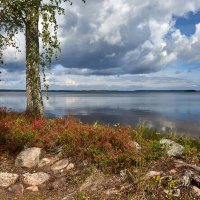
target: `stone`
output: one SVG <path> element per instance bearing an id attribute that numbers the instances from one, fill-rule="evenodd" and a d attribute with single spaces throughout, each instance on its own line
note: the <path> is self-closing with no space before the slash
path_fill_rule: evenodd
<path id="1" fill-rule="evenodd" d="M 51 159 L 50 165 L 51 165 L 60 160 L 61 159 L 59 154 L 58 154 L 53 157 L 51 157 L 50 161 Z"/>
<path id="2" fill-rule="evenodd" d="M 70 163 L 67 167 L 67 168 L 65 169 L 70 170 L 74 168 L 74 164 L 72 163 Z"/>
<path id="3" fill-rule="evenodd" d="M 160 171 L 150 171 L 145 175 L 144 179 L 147 180 L 153 177 L 158 176 L 162 176 L 160 175 L 164 172 Z"/>
<path id="4" fill-rule="evenodd" d="M 69 162 L 69 160 L 67 159 L 63 159 L 56 162 L 56 163 L 51 166 L 51 170 L 53 171 L 57 171 L 62 170 L 68 166 Z"/>
<path id="5" fill-rule="evenodd" d="M 32 148 L 28 148 L 21 152 L 17 157 L 15 161 L 15 166 L 20 167 L 24 167 L 31 168 L 37 166 L 39 164 L 39 160 L 41 152 L 41 148 L 34 147 Z"/>
<path id="6" fill-rule="evenodd" d="M 24 190 L 24 186 L 21 184 L 15 184 L 17 185 L 12 185 L 12 186 L 7 189 L 16 196 L 23 196 Z"/>
<path id="7" fill-rule="evenodd" d="M 138 149 L 138 151 L 141 150 L 141 146 L 136 142 L 134 140 L 134 145 L 137 151 Z"/>
<path id="8" fill-rule="evenodd" d="M 13 184 L 15 184 L 15 183 L 17 180 L 19 176 L 18 174 L 9 173 L 5 172 L 6 173 L 0 173 L 0 187 L 8 187 Z"/>
<path id="9" fill-rule="evenodd" d="M 59 155 L 56 155 L 50 158 L 45 158 L 41 159 L 38 165 L 38 167 L 41 167 L 39 168 L 46 166 L 47 165 L 51 165 L 55 163 L 56 161 L 60 160 Z"/>
<path id="10" fill-rule="evenodd" d="M 193 192 L 195 195 L 200 197 L 200 189 L 198 187 L 194 186 L 192 188 Z"/>
<path id="11" fill-rule="evenodd" d="M 41 159 L 38 165 L 39 168 L 40 166 L 40 168 L 45 166 L 51 163 L 51 159 L 47 158 L 42 158 L 44 159 Z"/>
<path id="12" fill-rule="evenodd" d="M 75 200 L 75 198 L 70 196 L 67 196 L 61 199 L 62 200 Z"/>
<path id="13" fill-rule="evenodd" d="M 160 144 L 164 145 L 166 147 L 167 153 L 168 156 L 177 157 L 179 157 L 183 155 L 184 151 L 184 147 L 181 145 L 169 139 L 162 139 L 161 141 L 160 139 Z"/>
<path id="14" fill-rule="evenodd" d="M 29 185 L 33 186 L 37 186 L 42 184 L 49 180 L 50 179 L 50 175 L 46 173 L 42 172 L 40 172 L 31 174 L 29 173 L 23 174 L 23 183 Z"/>
<path id="15" fill-rule="evenodd" d="M 168 172 L 171 174 L 174 174 L 178 172 L 176 171 L 178 170 L 172 169 Z"/>
<path id="16" fill-rule="evenodd" d="M 120 177 L 122 181 L 125 181 L 128 177 L 126 168 L 125 170 L 121 170 L 120 173 Z"/>
<path id="17" fill-rule="evenodd" d="M 187 187 L 190 186 L 191 182 L 191 179 L 194 173 L 190 170 L 189 170 L 185 171 L 185 172 L 181 180 L 182 184 L 182 185 Z"/>
<path id="18" fill-rule="evenodd" d="M 38 192 L 39 190 L 37 186 L 29 186 L 31 187 L 27 187 L 26 189 L 31 191 L 34 192 Z"/>

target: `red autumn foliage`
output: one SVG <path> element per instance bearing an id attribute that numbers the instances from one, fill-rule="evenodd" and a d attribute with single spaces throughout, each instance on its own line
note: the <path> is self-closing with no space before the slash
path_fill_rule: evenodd
<path id="1" fill-rule="evenodd" d="M 20 150 L 24 148 L 24 146 L 38 146 L 46 149 L 61 145 L 64 147 L 66 156 L 70 156 L 79 159 L 87 159 L 92 162 L 99 163 L 103 166 L 111 164 L 116 164 L 116 167 L 122 167 L 119 165 L 130 165 L 135 162 L 140 155 L 136 150 L 134 146 L 129 144 L 133 140 L 132 129 L 128 127 L 111 127 L 107 125 L 100 125 L 96 124 L 92 125 L 82 123 L 78 120 L 71 117 L 53 119 L 41 118 L 32 116 L 25 114 L 20 114 L 8 112 L 4 109 L 0 109 L 0 144 L 2 149 L 8 150 L 12 153 Z"/>

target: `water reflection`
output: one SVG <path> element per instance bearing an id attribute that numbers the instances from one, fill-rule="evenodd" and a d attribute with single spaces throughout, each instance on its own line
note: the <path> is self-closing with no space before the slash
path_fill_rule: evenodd
<path id="1" fill-rule="evenodd" d="M 118 123 L 129 125 L 136 125 L 141 122 L 145 122 L 150 127 L 155 127 L 162 131 L 171 129 L 176 131 L 179 133 L 189 133 L 197 136 L 200 135 L 200 131 L 199 127 L 200 123 L 200 93 L 170 93 L 166 92 L 160 93 L 154 93 L 150 92 L 142 93 L 77 93 L 68 93 L 61 92 L 57 93 L 49 93 L 49 98 L 48 102 L 44 97 L 45 112 L 48 117 L 58 117 L 71 114 L 79 118 L 85 122 L 92 123 L 97 120 L 104 123 L 109 123 L 111 124 Z M 25 106 L 26 100 L 25 93 L 13 92 L 0 92 L 0 106 L 5 106 L 12 109 L 12 110 L 21 112 L 25 110 Z"/>

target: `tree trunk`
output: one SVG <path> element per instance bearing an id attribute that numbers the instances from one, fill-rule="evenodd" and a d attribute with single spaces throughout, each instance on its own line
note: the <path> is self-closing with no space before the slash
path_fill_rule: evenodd
<path id="1" fill-rule="evenodd" d="M 26 21 L 26 73 L 26 86 L 27 104 L 26 111 L 29 113 L 38 115 L 43 116 L 44 114 L 44 110 L 42 96 L 41 91 L 40 70 L 40 64 L 39 43 L 39 32 L 38 28 L 39 16 L 39 2 L 41 1 L 38 1 L 38 5 L 35 4 L 34 6 L 30 8 L 28 14 L 27 12 Z"/>

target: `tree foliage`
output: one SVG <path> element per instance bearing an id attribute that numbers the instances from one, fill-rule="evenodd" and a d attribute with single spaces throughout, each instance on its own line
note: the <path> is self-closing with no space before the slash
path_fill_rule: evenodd
<path id="1" fill-rule="evenodd" d="M 44 84 L 46 82 L 45 78 L 45 74 L 44 72 L 46 67 L 51 65 L 52 59 L 54 56 L 57 60 L 60 51 L 61 51 L 60 47 L 60 43 L 58 40 L 58 24 L 56 18 L 56 14 L 60 15 L 64 14 L 65 10 L 62 6 L 64 2 L 69 3 L 71 6 L 73 2 L 72 0 L 0 0 L 0 64 L 3 64 L 3 50 L 8 46 L 13 47 L 20 51 L 19 47 L 16 41 L 16 35 L 20 32 L 25 33 L 28 21 L 35 19 L 29 19 L 29 16 L 34 17 L 28 14 L 33 10 L 36 6 L 39 10 L 38 14 L 40 19 L 42 29 L 38 33 L 42 43 L 40 46 L 42 46 L 42 49 L 40 53 L 40 64 L 42 67 L 44 76 L 43 77 Z M 81 0 L 84 2 L 85 4 L 85 0 Z"/>

